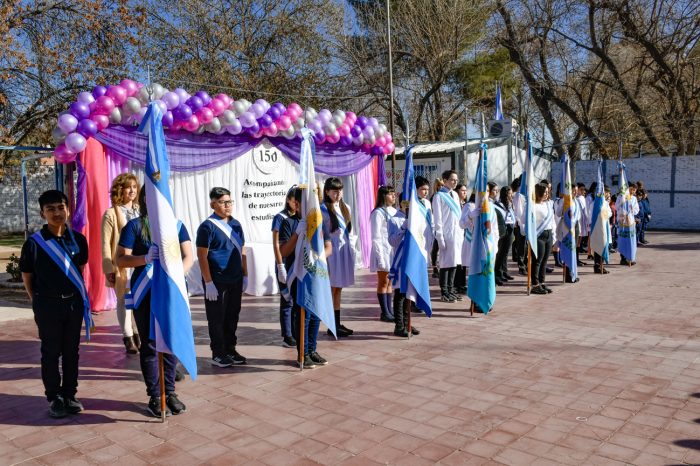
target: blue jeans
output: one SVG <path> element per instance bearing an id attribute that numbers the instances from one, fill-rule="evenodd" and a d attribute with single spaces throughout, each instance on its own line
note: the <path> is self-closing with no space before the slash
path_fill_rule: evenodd
<path id="1" fill-rule="evenodd" d="M 282 337 L 290 337 L 293 335 L 292 328 L 292 301 L 285 298 L 282 292 L 283 289 L 287 287 L 286 283 L 280 282 L 278 277 L 278 286 L 280 290 L 280 298 L 279 311 L 281 334 Z"/>
<path id="2" fill-rule="evenodd" d="M 316 315 L 308 311 L 305 311 L 304 328 L 304 350 L 305 356 L 316 351 L 317 343 L 317 339 L 321 321 Z M 292 319 L 296 322 L 300 322 L 300 314 L 301 308 L 295 302 L 292 309 Z M 299 336 L 299 330 L 297 324 L 294 327 L 294 336 L 297 341 L 297 348 L 299 352 L 299 345 L 300 341 Z M 296 281 L 293 282 L 291 289 L 292 296 L 296 296 Z"/>

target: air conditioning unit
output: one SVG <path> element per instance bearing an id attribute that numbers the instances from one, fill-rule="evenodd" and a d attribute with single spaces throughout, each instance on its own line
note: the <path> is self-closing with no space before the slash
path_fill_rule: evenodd
<path id="1" fill-rule="evenodd" d="M 488 132 L 489 137 L 508 137 L 514 132 L 517 127 L 517 121 L 513 119 L 505 119 L 503 120 L 488 120 L 487 126 Z"/>

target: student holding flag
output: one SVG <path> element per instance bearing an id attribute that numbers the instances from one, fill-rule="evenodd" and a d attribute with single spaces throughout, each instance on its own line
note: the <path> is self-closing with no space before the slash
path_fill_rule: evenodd
<path id="1" fill-rule="evenodd" d="M 565 154 L 562 159 L 562 178 L 560 184 L 560 196 L 555 202 L 555 214 L 558 219 L 557 227 L 556 231 L 559 248 L 559 258 L 561 262 L 566 268 L 565 282 L 569 283 L 575 283 L 579 281 L 577 270 L 577 245 L 576 226 L 580 216 L 579 204 L 575 201 L 573 193 L 574 188 L 571 180 L 569 160 L 568 156 Z"/>
<path id="2" fill-rule="evenodd" d="M 392 307 L 392 287 L 388 276 L 390 271 L 393 254 L 392 248 L 389 242 L 389 224 L 398 211 L 394 206 L 396 199 L 396 194 L 393 186 L 379 186 L 377 194 L 375 208 L 370 215 L 371 234 L 372 244 L 370 256 L 370 271 L 377 274 L 377 296 L 381 312 L 380 320 L 384 322 L 394 322 L 394 315 Z"/>
<path id="3" fill-rule="evenodd" d="M 535 205 L 533 206 L 536 222 L 537 246 L 537 256 L 533 258 L 533 262 L 531 270 L 531 292 L 535 294 L 545 294 L 552 293 L 551 289 L 545 285 L 546 269 L 546 265 L 552 250 L 553 238 L 553 232 L 556 227 L 553 208 L 547 201 L 548 186 L 542 182 L 535 185 Z"/>
<path id="4" fill-rule="evenodd" d="M 439 280 L 441 291 L 441 301 L 448 302 L 462 301 L 462 297 L 457 294 L 454 287 L 457 266 L 461 264 L 461 253 L 464 237 L 464 233 L 459 224 L 461 213 L 459 198 L 454 189 L 458 182 L 457 173 L 453 170 L 447 170 L 441 174 L 444 184 L 434 196 L 432 206 L 436 241 L 439 249 L 439 261 L 440 271 Z"/>
<path id="5" fill-rule="evenodd" d="M 636 197 L 637 186 L 634 184 L 628 186 L 625 170 L 625 166 L 620 161 L 619 166 L 620 173 L 619 178 L 619 183 L 620 191 L 616 203 L 616 207 L 618 227 L 618 250 L 621 256 L 620 265 L 636 265 L 636 252 L 637 248 L 636 231 L 636 222 L 635 217 L 639 211 L 639 206 Z"/>
<path id="6" fill-rule="evenodd" d="M 139 194 L 140 216 L 129 221 L 122 230 L 116 255 L 118 266 L 124 268 L 134 268 L 131 278 L 131 293 L 127 297 L 127 306 L 132 308 L 139 334 L 144 336 L 139 355 L 142 374 L 146 385 L 147 394 L 150 398 L 147 409 L 155 417 L 161 417 L 160 388 L 160 379 L 155 339 L 147 337 L 151 334 L 151 279 L 153 272 L 153 261 L 159 258 L 159 249 L 152 241 L 151 225 L 146 202 L 146 189 L 141 189 Z M 175 389 L 177 358 L 172 354 L 164 354 L 164 375 L 166 395 L 167 414 L 179 414 L 186 411 L 185 405 L 178 399 Z M 193 256 L 191 240 L 188 232 L 182 222 L 178 222 L 178 235 L 179 247 L 185 275 L 193 263 Z"/>
<path id="7" fill-rule="evenodd" d="M 294 196 L 296 184 L 289 189 L 285 199 L 285 208 L 274 216 L 271 227 L 272 235 L 273 252 L 275 257 L 276 271 L 276 276 L 280 293 L 280 304 L 279 306 L 281 335 L 283 339 L 283 346 L 289 348 L 296 347 L 297 344 L 293 336 L 294 333 L 293 328 L 294 322 L 292 318 L 292 310 L 293 302 L 287 284 L 288 271 L 285 265 L 284 259 L 280 251 L 280 244 L 279 235 L 283 221 L 291 216 L 295 215 L 296 211 L 294 200 Z"/>
<path id="8" fill-rule="evenodd" d="M 83 235 L 68 228 L 66 222 L 69 215 L 68 197 L 58 190 L 48 190 L 39 196 L 40 215 L 47 223 L 23 243 L 19 263 L 24 286 L 30 300 L 41 343 L 41 376 L 49 406 L 49 417 L 62 418 L 69 414 L 76 414 L 83 410 L 83 406 L 77 399 L 79 348 L 82 323 L 84 319 L 88 338 L 91 320 L 89 302 L 82 274 L 84 266 L 88 260 L 88 247 L 86 239 Z M 59 361 L 63 370 L 59 372 Z"/>
<path id="9" fill-rule="evenodd" d="M 247 284 L 247 265 L 244 250 L 245 239 L 241 224 L 232 216 L 233 206 L 229 190 L 221 187 L 215 187 L 210 192 L 210 206 L 213 211 L 212 215 L 199 226 L 196 239 L 197 253 L 205 289 L 205 304 L 212 355 L 211 363 L 219 367 L 229 367 L 235 364 L 246 364 L 246 358 L 236 351 L 237 338 L 236 333 L 240 315 L 242 294 Z"/>

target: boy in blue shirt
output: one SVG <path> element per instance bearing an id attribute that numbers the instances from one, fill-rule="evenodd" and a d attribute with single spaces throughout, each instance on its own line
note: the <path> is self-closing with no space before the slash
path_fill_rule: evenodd
<path id="1" fill-rule="evenodd" d="M 198 227 L 196 238 L 197 253 L 205 289 L 205 306 L 212 353 L 211 363 L 219 367 L 228 367 L 234 364 L 245 364 L 247 359 L 236 351 L 236 332 L 240 314 L 242 293 L 247 284 L 247 274 L 246 257 L 243 251 L 245 240 L 241 224 L 232 216 L 233 204 L 229 190 L 221 187 L 215 187 L 210 192 L 210 205 L 214 213 Z"/>
<path id="2" fill-rule="evenodd" d="M 75 397 L 77 390 L 80 334 L 84 317 L 88 326 L 90 322 L 89 304 L 82 274 L 88 259 L 88 247 L 86 239 L 83 235 L 68 228 L 66 222 L 69 215 L 68 199 L 64 193 L 56 190 L 48 190 L 39 197 L 40 215 L 47 222 L 40 231 L 31 236 L 23 245 L 19 264 L 25 289 L 30 299 L 41 342 L 41 374 L 46 396 L 50 404 L 49 417 L 62 418 L 69 414 L 77 414 L 83 410 L 82 404 Z M 62 377 L 58 369 L 61 361 Z"/>

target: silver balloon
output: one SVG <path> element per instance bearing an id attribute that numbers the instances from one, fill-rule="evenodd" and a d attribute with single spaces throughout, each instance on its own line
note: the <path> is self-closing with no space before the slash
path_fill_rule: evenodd
<path id="1" fill-rule="evenodd" d="M 58 145 L 62 143 L 65 139 L 67 135 L 63 131 L 62 129 L 57 126 L 52 130 L 52 131 L 51 135 L 56 145 Z"/>
<path id="2" fill-rule="evenodd" d="M 317 116 L 317 112 L 311 107 L 307 107 L 304 112 L 304 118 L 308 121 L 314 120 Z"/>
<path id="3" fill-rule="evenodd" d="M 344 123 L 345 119 L 345 115 L 343 114 L 342 116 L 335 113 L 334 112 L 332 120 L 334 123 L 336 127 L 338 127 L 342 125 Z"/>
<path id="4" fill-rule="evenodd" d="M 324 128 L 324 133 L 325 131 L 326 135 L 330 135 L 334 134 L 337 130 L 337 128 L 335 124 L 331 122 L 329 122 Z"/>
<path id="5" fill-rule="evenodd" d="M 251 106 L 253 104 L 249 101 L 245 99 L 241 99 L 237 102 L 241 102 L 241 103 L 244 107 L 244 112 L 248 110 Z"/>
<path id="6" fill-rule="evenodd" d="M 290 128 L 294 128 L 295 130 L 299 130 L 305 126 L 305 119 L 301 117 L 296 119 Z"/>
<path id="7" fill-rule="evenodd" d="M 232 104 L 232 108 L 235 113 L 235 116 L 238 117 L 247 111 L 247 107 L 244 102 L 244 99 L 236 101 Z"/>
<path id="8" fill-rule="evenodd" d="M 211 122 L 205 125 L 206 132 L 207 131 L 211 133 L 218 133 L 221 129 L 221 123 L 218 117 L 214 117 Z"/>
<path id="9" fill-rule="evenodd" d="M 152 87 L 152 99 L 155 100 L 160 99 L 168 90 L 166 89 L 161 85 L 157 83 L 153 83 L 151 87 Z"/>
<path id="10" fill-rule="evenodd" d="M 122 120 L 122 113 L 120 109 L 121 108 L 115 107 L 112 111 L 109 116 L 110 123 L 115 124 L 120 124 Z"/>
<path id="11" fill-rule="evenodd" d="M 376 137 L 383 137 L 386 132 L 385 128 L 382 128 L 383 125 L 380 125 L 375 131 L 374 133 Z"/>
<path id="12" fill-rule="evenodd" d="M 139 104 L 147 105 L 149 102 L 149 92 L 147 86 L 144 85 L 138 92 L 135 97 L 141 103 Z"/>
<path id="13" fill-rule="evenodd" d="M 205 130 L 205 126 L 203 125 L 199 127 L 194 133 L 200 135 L 198 134 L 202 134 Z"/>
<path id="14" fill-rule="evenodd" d="M 123 112 L 125 116 L 130 116 L 135 114 L 139 112 L 141 108 L 142 104 L 139 98 L 133 97 L 128 97 L 122 106 Z"/>
<path id="15" fill-rule="evenodd" d="M 236 118 L 234 111 L 228 109 L 223 111 L 221 115 L 219 117 L 220 121 L 223 126 L 228 126 L 232 124 Z"/>

